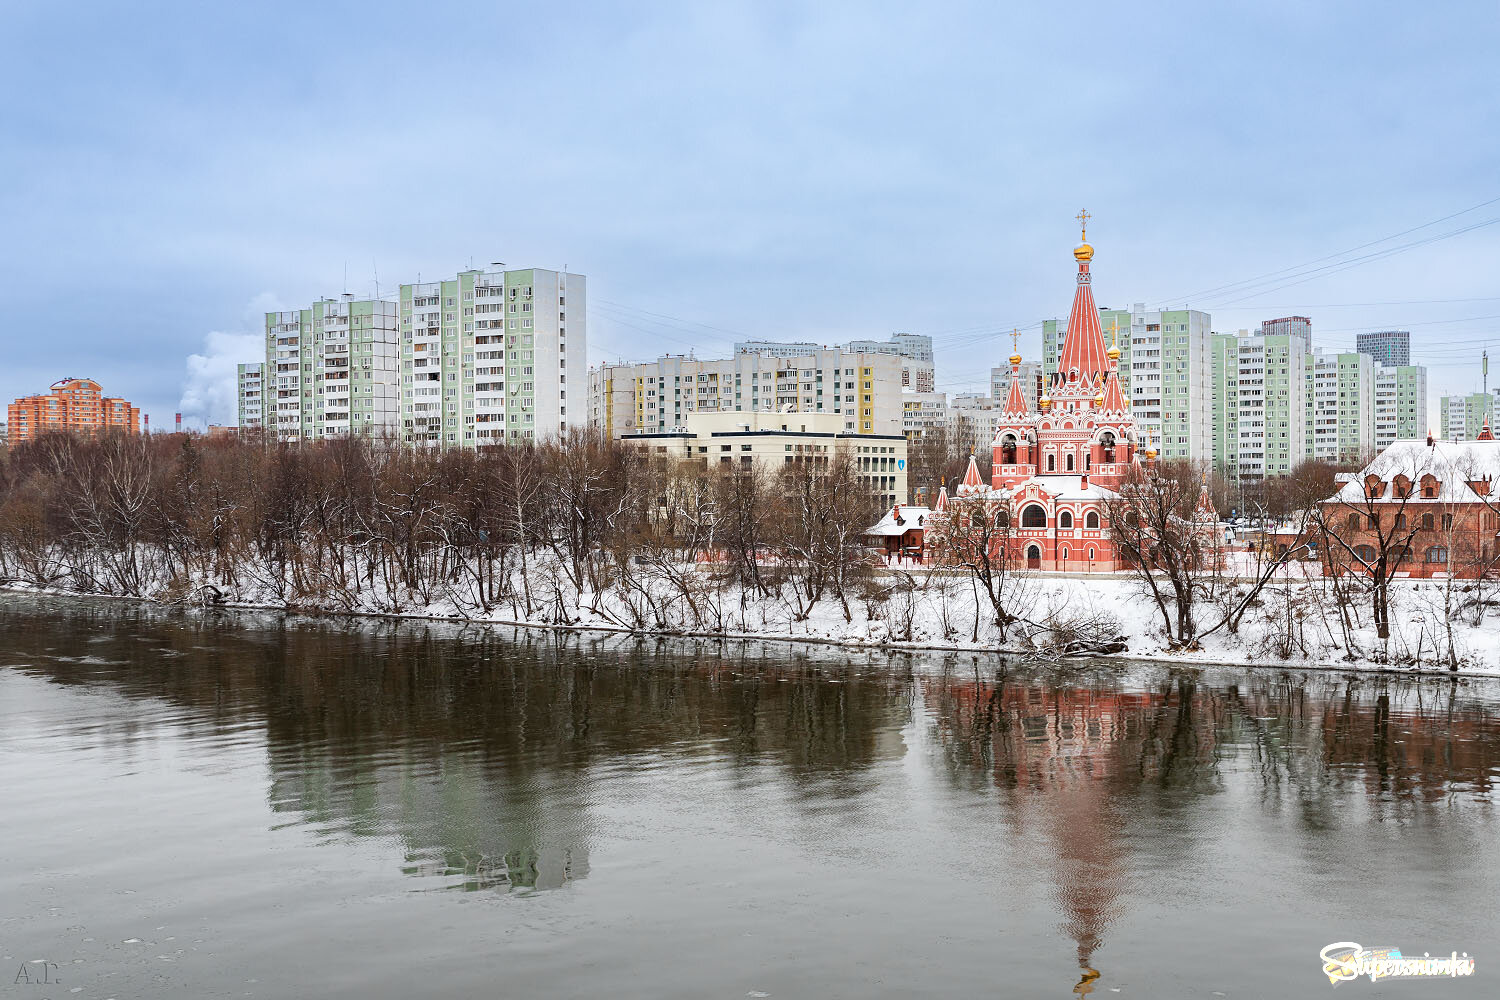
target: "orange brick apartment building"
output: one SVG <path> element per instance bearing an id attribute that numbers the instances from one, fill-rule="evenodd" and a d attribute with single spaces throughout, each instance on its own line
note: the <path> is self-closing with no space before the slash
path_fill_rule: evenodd
<path id="1" fill-rule="evenodd" d="M 103 397 L 100 384 L 88 378 L 67 378 L 52 384 L 49 393 L 17 399 L 8 406 L 8 437 L 12 444 L 28 441 L 47 431 L 87 432 L 117 428 L 132 433 L 140 431 L 140 409 L 121 398 Z"/>

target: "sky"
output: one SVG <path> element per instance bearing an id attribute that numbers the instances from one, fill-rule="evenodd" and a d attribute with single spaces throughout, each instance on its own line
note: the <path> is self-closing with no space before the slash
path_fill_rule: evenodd
<path id="1" fill-rule="evenodd" d="M 259 358 L 263 313 L 346 291 L 364 296 L 488 263 L 568 269 L 588 276 L 588 362 L 648 359 L 664 352 L 722 356 L 736 339 L 840 341 L 906 331 L 934 336 L 940 389 L 982 391 L 1019 327 L 1023 355 L 1039 358 L 1041 320 L 1068 315 L 1079 209 L 1088 208 L 1098 304 L 1203 308 L 1221 333 L 1293 313 L 1312 317 L 1315 346 L 1349 349 L 1358 330 L 1410 328 L 1415 360 L 1430 365 L 1429 395 L 1478 390 L 1480 350 L 1500 347 L 1500 108 L 1493 71 L 1500 5 L 1359 3 L 1008 4 L 758 3 L 88 4 L 2 0 L 0 17 L 0 287 L 13 306 L 1 322 L 0 398 L 39 392 L 63 376 L 89 376 L 141 406 L 161 428 L 181 409 L 189 422 L 233 422 L 233 364 Z"/>

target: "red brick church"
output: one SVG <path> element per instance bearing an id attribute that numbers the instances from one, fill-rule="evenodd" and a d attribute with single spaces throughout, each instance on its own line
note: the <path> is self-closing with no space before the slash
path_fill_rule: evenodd
<path id="1" fill-rule="evenodd" d="M 1077 572 L 1110 572 L 1120 569 L 1110 537 L 1108 506 L 1139 462 L 1137 430 L 1118 380 L 1119 347 L 1106 347 L 1092 290 L 1090 265 L 1094 252 L 1084 230 L 1084 241 L 1073 253 L 1078 265 L 1075 294 L 1057 370 L 1049 374 L 1035 412 L 1029 411 L 1019 376 L 1020 354 L 1013 354 L 1010 386 L 995 439 L 988 484 L 972 455 L 968 472 L 950 499 L 944 487 L 933 510 L 932 531 L 940 536 L 966 508 L 1004 509 L 1010 520 L 1005 535 L 1014 565 L 1035 569 Z M 1143 452 L 1149 465 L 1156 453 L 1148 447 Z"/>

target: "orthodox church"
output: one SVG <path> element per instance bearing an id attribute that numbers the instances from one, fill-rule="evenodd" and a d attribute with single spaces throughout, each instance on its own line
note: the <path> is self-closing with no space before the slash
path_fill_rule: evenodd
<path id="1" fill-rule="evenodd" d="M 933 509 L 935 530 L 957 513 L 956 508 L 977 502 L 1007 505 L 1011 520 L 1007 537 L 1013 564 L 1033 569 L 1079 572 L 1112 572 L 1119 568 L 1109 532 L 1108 505 L 1139 463 L 1137 430 L 1118 379 L 1119 347 L 1106 346 L 1091 286 L 1091 262 L 1095 253 L 1086 236 L 1087 213 L 1080 213 L 1084 242 L 1073 251 L 1077 264 L 1076 291 L 1056 372 L 1048 374 L 1035 412 L 1030 411 L 1020 383 L 1020 353 L 1011 355 L 1012 379 L 993 443 L 988 483 L 975 456 L 951 500 L 943 488 Z M 1155 450 L 1143 449 L 1148 465 L 1155 460 Z"/>

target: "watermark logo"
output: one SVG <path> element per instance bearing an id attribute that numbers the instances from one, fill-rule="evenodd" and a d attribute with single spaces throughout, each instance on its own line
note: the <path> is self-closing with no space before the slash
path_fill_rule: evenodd
<path id="1" fill-rule="evenodd" d="M 1472 976 L 1475 969 L 1475 960 L 1465 953 L 1454 952 L 1447 956 L 1432 957 L 1427 952 L 1420 956 L 1404 956 L 1398 948 L 1365 948 L 1354 942 L 1338 942 L 1325 946 L 1319 953 L 1323 972 L 1333 985 L 1367 976 L 1372 983 L 1389 979 Z"/>

